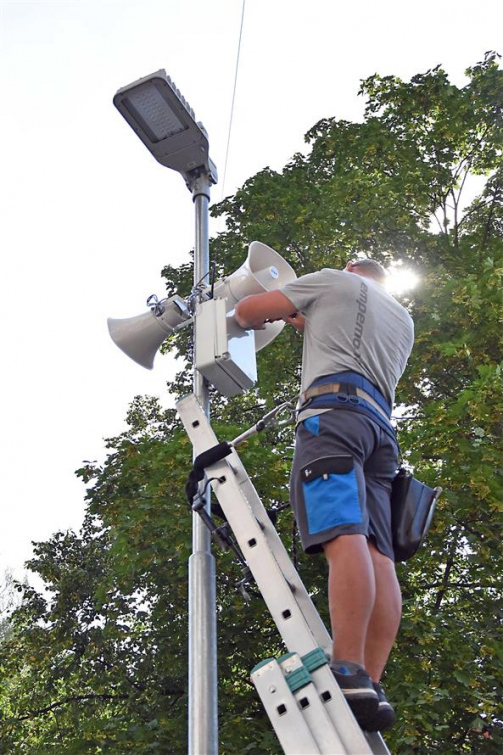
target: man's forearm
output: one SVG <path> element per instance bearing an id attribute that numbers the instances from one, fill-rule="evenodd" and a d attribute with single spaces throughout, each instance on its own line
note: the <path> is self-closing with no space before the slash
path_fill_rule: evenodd
<path id="1" fill-rule="evenodd" d="M 260 329 L 264 327 L 265 320 L 261 319 L 257 320 L 257 319 L 253 320 L 252 319 L 241 316 L 236 306 L 235 315 L 235 319 L 239 326 L 245 329 Z"/>
<path id="2" fill-rule="evenodd" d="M 242 328 L 247 329 L 255 329 L 253 330 L 263 329 L 267 323 L 275 322 L 284 318 L 266 318 L 252 319 L 241 316 L 236 310 L 235 315 L 235 320 Z"/>
<path id="3" fill-rule="evenodd" d="M 292 303 L 285 295 L 278 291 L 273 291 L 246 297 L 237 304 L 235 310 L 235 318 L 237 323 L 243 328 L 262 329 L 266 322 L 279 320 L 294 313 L 296 308 Z"/>

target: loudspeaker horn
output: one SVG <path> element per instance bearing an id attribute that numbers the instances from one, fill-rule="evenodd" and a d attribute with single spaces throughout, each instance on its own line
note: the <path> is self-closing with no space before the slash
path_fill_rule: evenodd
<path id="1" fill-rule="evenodd" d="M 134 317 L 122 319 L 115 319 L 109 318 L 107 322 L 110 335 L 115 344 L 129 357 L 140 365 L 152 370 L 155 356 L 162 342 L 179 326 L 191 318 L 184 300 L 176 295 L 163 302 L 161 302 L 151 310 Z"/>
<path id="2" fill-rule="evenodd" d="M 217 281 L 214 288 L 214 297 L 225 298 L 227 311 L 234 309 L 236 304 L 246 296 L 276 290 L 291 282 L 297 278 L 295 271 L 280 255 L 271 248 L 261 242 L 255 241 L 250 244 L 247 259 L 234 273 Z M 281 320 L 273 323 L 266 324 L 265 329 L 255 332 L 255 350 L 259 351 L 273 341 L 283 329 L 285 323 Z"/>

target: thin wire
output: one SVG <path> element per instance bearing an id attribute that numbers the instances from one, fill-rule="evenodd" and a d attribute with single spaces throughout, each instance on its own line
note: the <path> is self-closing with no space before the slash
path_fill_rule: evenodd
<path id="1" fill-rule="evenodd" d="M 230 143 L 233 119 L 234 108 L 238 74 L 239 66 L 242 35 L 244 21 L 245 7 L 246 0 L 243 0 L 242 5 L 241 21 L 238 46 L 236 62 L 234 84 L 231 108 L 229 127 L 223 175 L 222 184 L 222 190 L 220 200 L 223 201 L 228 161 Z"/>

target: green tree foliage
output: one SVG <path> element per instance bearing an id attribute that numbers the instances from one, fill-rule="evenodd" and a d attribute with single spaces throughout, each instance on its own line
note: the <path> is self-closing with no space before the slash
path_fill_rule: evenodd
<path id="1" fill-rule="evenodd" d="M 18 596 L 13 575 L 11 570 L 7 569 L 4 574 L 3 581 L 0 585 L 0 642 L 9 636 L 10 630 L 9 617 L 19 603 Z"/>
<path id="2" fill-rule="evenodd" d="M 325 118 L 307 133 L 308 155 L 297 154 L 280 174 L 266 168 L 212 210 L 215 215 L 226 215 L 227 231 L 211 241 L 218 274 L 236 269 L 243 262 L 248 242 L 258 238 L 279 251 L 301 275 L 324 266 L 339 267 L 361 251 L 387 264 L 400 261 L 420 274 L 421 284 L 411 297 L 402 297 L 416 323 L 416 346 L 397 396 L 401 408 L 397 422 L 403 454 L 422 480 L 445 488 L 427 544 L 413 560 L 398 567 L 404 592 L 404 617 L 398 643 L 387 670 L 386 685 L 399 713 L 398 725 L 385 737 L 393 753 L 500 753 L 503 745 L 503 597 L 501 593 L 503 509 L 502 335 L 503 307 L 503 76 L 494 52 L 468 70 L 466 86 L 454 86 L 440 66 L 405 82 L 393 76 L 371 76 L 361 85 L 366 110 L 361 124 Z M 182 494 L 192 449 L 173 412 L 161 410 L 156 399 L 136 398 L 130 409 L 127 432 L 111 440 L 104 466 L 88 463 L 78 472 L 88 486 L 86 515 L 81 534 L 61 533 L 38 545 L 29 567 L 43 579 L 45 592 L 19 585 L 23 597 L 0 644 L 1 753 L 63 753 L 184 752 L 186 748 L 187 561 L 190 551 L 190 515 Z M 222 752 L 278 753 L 279 747 L 247 676 L 255 662 L 281 650 L 277 633 L 259 597 L 247 605 L 234 587 L 242 573 L 229 554 L 218 554 L 218 585 L 220 732 Z M 214 394 L 212 414 L 219 439 L 231 439 L 278 402 L 294 397 L 298 390 L 301 338 L 289 327 L 260 355 L 258 388 L 230 401 Z M 293 438 L 291 430 L 249 440 L 242 458 L 268 508 L 285 505 Z M 298 555 L 299 570 L 326 619 L 325 566 L 321 560 Z M 168 293 L 188 294 L 192 285 L 191 265 L 164 269 Z M 185 329 L 165 344 L 185 365 L 191 354 L 190 333 Z M 288 548 L 296 548 L 290 511 L 281 511 L 277 524 Z M 189 392 L 188 369 L 182 369 L 171 390 Z M 478 196 L 466 198 L 474 175 L 484 184 Z"/>

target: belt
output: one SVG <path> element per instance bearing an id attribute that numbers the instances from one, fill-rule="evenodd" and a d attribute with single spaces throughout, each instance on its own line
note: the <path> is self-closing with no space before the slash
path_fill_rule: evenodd
<path id="1" fill-rule="evenodd" d="M 336 394 L 341 393 L 341 383 L 326 383 L 321 385 L 312 387 L 300 394 L 297 410 L 303 408 L 307 408 L 304 404 L 314 398 L 322 395 L 331 394 Z M 351 386 L 357 398 L 361 398 L 369 404 L 389 423 L 389 417 L 380 405 L 376 402 L 372 396 L 362 389 L 355 386 Z M 356 403 L 351 401 L 351 395 L 346 398 L 351 403 Z"/>

